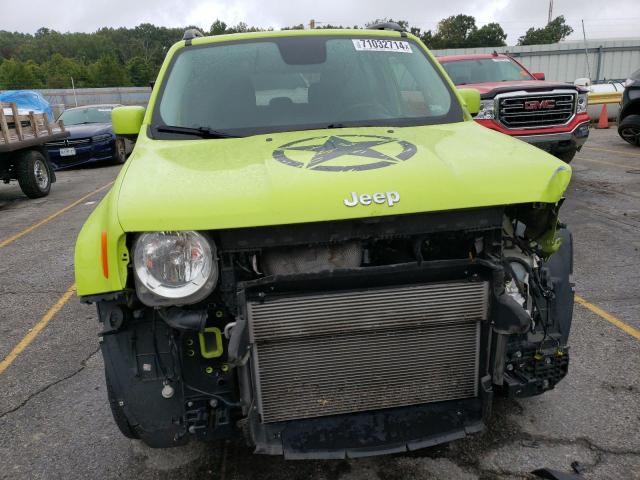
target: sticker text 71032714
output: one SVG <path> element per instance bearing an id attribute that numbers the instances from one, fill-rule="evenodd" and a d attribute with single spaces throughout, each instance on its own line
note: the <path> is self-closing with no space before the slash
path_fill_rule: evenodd
<path id="1" fill-rule="evenodd" d="M 407 53 L 413 53 L 409 42 L 381 39 L 353 39 L 354 48 L 358 51 L 394 52 Z"/>

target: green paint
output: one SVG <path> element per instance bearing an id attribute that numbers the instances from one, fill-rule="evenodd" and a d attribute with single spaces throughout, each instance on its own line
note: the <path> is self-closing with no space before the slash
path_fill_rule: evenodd
<path id="1" fill-rule="evenodd" d="M 123 107 L 118 107 L 112 110 L 112 121 L 114 133 L 117 135 L 137 135 L 141 128 L 145 114 L 145 108 L 140 106 L 125 106 Z"/>
<path id="2" fill-rule="evenodd" d="M 474 115 L 478 113 L 480 109 L 480 93 L 478 90 L 469 88 L 459 88 L 458 91 L 463 100 L 463 104 L 467 109 L 470 114 Z"/>

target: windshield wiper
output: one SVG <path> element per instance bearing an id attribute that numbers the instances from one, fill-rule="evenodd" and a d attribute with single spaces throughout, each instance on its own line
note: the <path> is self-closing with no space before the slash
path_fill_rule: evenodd
<path id="1" fill-rule="evenodd" d="M 360 123 L 354 122 L 355 123 L 349 125 L 342 123 L 336 123 L 328 124 L 325 128 L 329 129 L 350 128 L 376 127 L 376 125 L 364 123 Z"/>
<path id="2" fill-rule="evenodd" d="M 240 138 L 240 136 L 221 131 L 211 129 L 208 127 L 184 127 L 167 125 L 164 125 L 156 127 L 157 132 L 174 133 L 198 136 L 202 138 Z"/>

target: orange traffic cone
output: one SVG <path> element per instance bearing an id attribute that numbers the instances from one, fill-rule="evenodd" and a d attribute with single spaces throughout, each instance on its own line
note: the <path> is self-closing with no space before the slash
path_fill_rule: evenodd
<path id="1" fill-rule="evenodd" d="M 598 122 L 596 128 L 599 129 L 608 129 L 609 127 L 607 108 L 606 104 L 603 104 L 602 107 Z"/>

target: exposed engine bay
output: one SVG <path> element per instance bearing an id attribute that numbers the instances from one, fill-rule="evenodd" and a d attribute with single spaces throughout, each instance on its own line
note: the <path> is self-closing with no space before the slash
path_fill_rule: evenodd
<path id="1" fill-rule="evenodd" d="M 551 389 L 567 374 L 569 351 L 567 345 L 573 306 L 571 234 L 558 220 L 559 205 L 533 204 L 296 225 L 200 232 L 213 246 L 207 251 L 217 266 L 215 287 L 207 297 L 189 305 L 154 304 L 148 292 L 142 295 L 138 277 L 126 291 L 85 300 L 96 302 L 104 326 L 102 346 L 114 415 L 122 431 L 158 447 L 183 444 L 191 438 L 212 439 L 243 435 L 260 453 L 283 454 L 289 458 L 343 458 L 417 449 L 481 430 L 489 414 L 493 394 L 525 398 Z M 362 438 L 361 431 L 381 423 L 391 426 L 375 438 Z M 130 252 L 137 247 L 131 237 Z"/>

